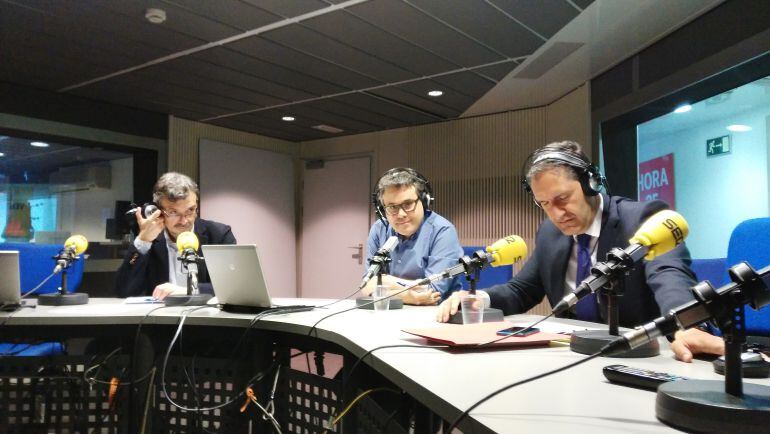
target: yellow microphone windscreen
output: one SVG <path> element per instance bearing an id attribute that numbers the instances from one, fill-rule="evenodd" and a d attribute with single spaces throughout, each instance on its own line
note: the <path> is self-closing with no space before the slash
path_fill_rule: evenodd
<path id="1" fill-rule="evenodd" d="M 527 254 L 527 248 L 526 244 L 522 238 L 516 235 L 509 235 L 497 241 L 486 248 L 487 252 L 493 255 L 493 260 L 491 263 L 492 266 L 499 266 L 510 265 L 523 259 Z"/>
<path id="2" fill-rule="evenodd" d="M 180 254 L 184 252 L 187 248 L 197 251 L 199 246 L 199 241 L 196 235 L 192 232 L 187 231 L 182 233 L 177 236 L 177 240 L 176 242 L 178 250 Z"/>
<path id="3" fill-rule="evenodd" d="M 650 248 L 644 259 L 649 260 L 666 253 L 682 243 L 689 233 L 689 228 L 687 223 L 682 215 L 672 210 L 663 210 L 653 215 L 645 221 L 629 241 L 630 244 L 638 244 Z"/>
<path id="4" fill-rule="evenodd" d="M 79 255 L 86 251 L 88 247 L 88 242 L 86 238 L 82 235 L 72 235 L 65 241 L 64 246 L 65 248 L 70 247 L 74 249 L 75 255 Z"/>

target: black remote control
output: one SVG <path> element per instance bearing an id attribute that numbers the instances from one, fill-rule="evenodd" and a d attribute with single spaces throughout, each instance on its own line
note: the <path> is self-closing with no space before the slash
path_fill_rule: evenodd
<path id="1" fill-rule="evenodd" d="M 670 374 L 630 367 L 617 364 L 619 365 L 611 365 L 603 367 L 603 374 L 611 382 L 634 387 L 655 391 L 660 384 L 671 381 L 687 380 L 689 378 Z"/>

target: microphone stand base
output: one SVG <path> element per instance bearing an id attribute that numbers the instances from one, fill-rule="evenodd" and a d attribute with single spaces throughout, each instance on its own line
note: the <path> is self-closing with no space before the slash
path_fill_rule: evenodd
<path id="1" fill-rule="evenodd" d="M 165 298 L 164 302 L 166 306 L 199 306 L 206 305 L 208 301 L 212 298 L 212 294 L 195 294 L 191 295 L 183 294 L 177 295 L 170 295 Z"/>
<path id="2" fill-rule="evenodd" d="M 725 393 L 725 382 L 717 380 L 682 380 L 662 384 L 658 389 L 656 400 L 656 416 L 662 422 L 675 428 L 689 432 L 756 432 L 765 430 L 770 424 L 770 386 L 743 383 L 743 397 L 738 397 Z"/>
<path id="3" fill-rule="evenodd" d="M 593 354 L 601 350 L 604 346 L 618 338 L 616 335 L 612 335 L 606 330 L 586 330 L 582 331 L 577 331 L 572 334 L 570 340 L 570 349 L 574 352 L 589 355 Z M 634 349 L 623 352 L 613 354 L 607 357 L 636 358 L 654 357 L 660 354 L 660 348 L 657 340 L 653 340 L 645 344 Z"/>
<path id="4" fill-rule="evenodd" d="M 58 293 L 50 293 L 48 294 L 42 294 L 38 296 L 37 303 L 38 305 L 51 306 L 60 306 L 83 305 L 88 303 L 89 299 L 88 294 L 82 293 L 68 293 L 64 294 Z"/>

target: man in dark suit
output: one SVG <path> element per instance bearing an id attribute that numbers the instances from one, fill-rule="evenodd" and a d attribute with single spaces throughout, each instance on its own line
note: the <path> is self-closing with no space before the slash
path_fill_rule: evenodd
<path id="1" fill-rule="evenodd" d="M 587 159 L 576 142 L 560 142 L 548 145 L 534 152 L 525 165 L 525 187 L 549 218 L 541 224 L 536 236 L 536 248 L 528 262 L 518 274 L 508 282 L 479 292 L 489 305 L 503 310 L 506 315 L 526 312 L 547 297 L 551 306 L 555 305 L 588 275 L 591 265 L 604 259 L 611 248 L 624 246 L 646 219 L 667 206 L 663 201 L 642 203 L 601 193 L 604 182 L 601 172 Z M 631 327 L 645 323 L 692 299 L 689 288 L 696 283 L 690 267 L 690 255 L 685 245 L 681 244 L 671 251 L 649 262 L 638 265 L 624 280 L 624 293 L 619 302 L 620 325 Z M 703 352 L 723 354 L 723 341 L 698 328 L 676 333 L 672 348 L 677 358 L 689 362 L 694 354 Z M 579 301 L 567 315 L 584 321 L 607 322 L 604 298 L 590 295 Z M 461 294 L 457 294 L 440 305 L 437 320 L 443 321 L 456 312 Z"/>
<path id="2" fill-rule="evenodd" d="M 170 172 L 161 176 L 153 188 L 153 202 L 159 206 L 157 210 L 145 218 L 140 209 L 135 213 L 139 229 L 138 234 L 128 251 L 117 273 L 116 292 L 119 297 L 151 295 L 156 298 L 162 299 L 171 294 L 186 294 L 186 276 L 181 267 L 181 262 L 177 260 L 176 237 L 183 232 L 193 231 L 198 238 L 199 245 L 212 244 L 235 244 L 236 241 L 229 226 L 212 221 L 197 219 L 199 191 L 196 183 L 190 177 L 174 172 Z M 205 263 L 200 263 L 198 272 L 199 288 L 202 293 L 213 293 Z"/>

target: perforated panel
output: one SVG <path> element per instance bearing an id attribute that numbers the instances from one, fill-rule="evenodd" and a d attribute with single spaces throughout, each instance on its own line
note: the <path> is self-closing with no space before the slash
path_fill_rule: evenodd
<path id="1" fill-rule="evenodd" d="M 55 432 L 59 434 L 80 433 L 94 433 L 105 434 L 119 432 L 120 415 L 126 414 L 127 401 L 127 390 L 120 388 L 113 403 L 115 407 L 111 410 L 108 398 L 109 385 L 96 383 L 91 387 L 84 379 L 83 374 L 90 362 L 82 357 L 64 356 L 60 357 L 5 357 L 0 366 L 0 433 Z M 127 357 L 113 357 L 95 376 L 104 382 L 117 375 L 127 363 Z"/>

